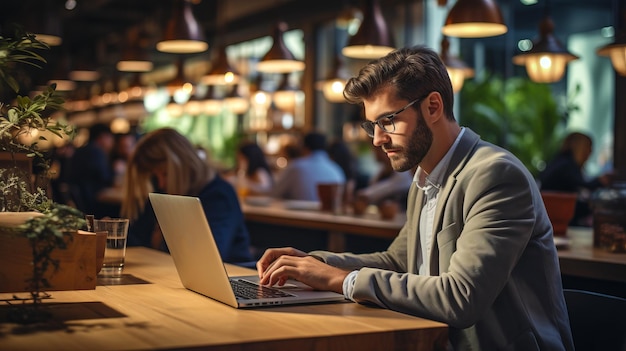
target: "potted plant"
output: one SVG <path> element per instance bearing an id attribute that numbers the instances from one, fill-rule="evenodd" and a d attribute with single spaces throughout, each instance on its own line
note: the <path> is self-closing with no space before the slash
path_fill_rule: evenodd
<path id="1" fill-rule="evenodd" d="M 484 139 L 507 149 L 517 156 L 535 177 L 544 167 L 546 162 L 555 155 L 566 132 L 566 124 L 569 113 L 579 108 L 571 103 L 572 99 L 568 99 L 565 105 L 560 105 L 554 97 L 549 85 L 536 83 L 527 78 L 521 77 L 513 77 L 506 79 L 486 73 L 483 79 L 467 80 L 460 95 L 460 119 L 463 125 L 470 127 Z M 575 95 L 581 87 L 576 87 Z"/>
<path id="2" fill-rule="evenodd" d="M 17 95 L 13 103 L 0 103 L 0 152 L 4 155 L 0 172 L 0 249 L 3 262 L 0 266 L 0 284 L 0 291 L 25 291 L 31 293 L 25 298 L 14 297 L 16 301 L 29 302 L 28 309 L 21 309 L 14 317 L 26 322 L 40 319 L 44 314 L 39 307 L 47 289 L 52 288 L 59 290 L 51 280 L 65 259 L 56 254 L 57 249 L 64 249 L 71 245 L 83 243 L 84 238 L 75 243 L 72 234 L 85 227 L 84 215 L 75 208 L 56 203 L 48 198 L 45 183 L 47 172 L 51 160 L 39 149 L 37 142 L 29 143 L 20 142 L 23 136 L 34 131 L 48 132 L 61 137 L 73 138 L 74 128 L 53 119 L 52 112 L 62 108 L 63 100 L 57 93 L 54 86 L 50 86 L 43 92 L 33 97 Z M 23 65 L 38 66 L 46 61 L 38 52 L 48 47 L 37 39 L 17 27 L 12 34 L 0 33 L 0 77 L 15 93 L 19 93 L 19 84 L 14 73 Z M 29 256 L 24 267 L 15 267 L 20 248 L 25 242 Z M 24 279 L 18 277 L 20 286 L 13 288 L 9 275 L 26 269 L 31 273 Z M 43 182 L 33 181 L 32 166 L 33 162 L 43 170 Z M 93 266 L 95 269 L 95 234 L 89 242 L 93 247 Z"/>

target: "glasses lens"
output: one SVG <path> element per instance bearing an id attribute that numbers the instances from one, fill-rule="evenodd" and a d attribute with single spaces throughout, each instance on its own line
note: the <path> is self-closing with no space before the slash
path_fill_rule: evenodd
<path id="1" fill-rule="evenodd" d="M 373 137 L 374 135 L 374 127 L 375 127 L 373 123 L 369 121 L 368 121 L 361 123 L 361 127 L 364 129 L 368 136 Z"/>
<path id="2" fill-rule="evenodd" d="M 378 120 L 378 124 L 381 128 L 383 130 L 388 133 L 394 132 L 395 130 L 395 126 L 391 117 L 386 117 Z"/>

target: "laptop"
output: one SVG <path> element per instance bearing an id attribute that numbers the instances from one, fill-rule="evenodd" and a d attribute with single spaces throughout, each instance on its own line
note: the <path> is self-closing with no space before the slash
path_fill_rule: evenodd
<path id="1" fill-rule="evenodd" d="M 303 283 L 290 279 L 282 287 L 269 287 L 260 285 L 258 275 L 232 277 L 228 276 L 200 201 L 197 197 L 151 193 L 149 197 L 165 240 L 183 286 L 190 290 L 236 308 L 275 306 L 281 305 L 346 301 L 343 295 L 334 292 L 314 290 Z"/>

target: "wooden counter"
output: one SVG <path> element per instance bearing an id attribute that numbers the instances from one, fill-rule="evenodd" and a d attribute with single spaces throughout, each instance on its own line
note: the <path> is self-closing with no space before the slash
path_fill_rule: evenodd
<path id="1" fill-rule="evenodd" d="M 626 283 L 626 253 L 613 253 L 603 249 L 593 247 L 593 230 L 590 228 L 576 227 L 569 227 L 565 236 L 570 240 L 570 244 L 563 248 L 559 248 L 558 252 L 561 269 L 561 274 L 571 276 L 616 282 Z"/>
<path id="2" fill-rule="evenodd" d="M 273 200 L 265 206 L 250 205 L 243 201 L 242 208 L 246 221 L 252 221 L 279 226 L 323 230 L 328 232 L 327 250 L 338 252 L 345 251 L 345 234 L 353 234 L 368 237 L 381 238 L 390 240 L 396 237 L 406 220 L 405 212 L 400 212 L 391 220 L 382 220 L 374 208 L 361 215 L 348 214 L 336 214 L 314 210 L 300 210 L 290 209 L 286 202 L 278 200 Z"/>
<path id="3" fill-rule="evenodd" d="M 293 228 L 314 228 L 328 231 L 328 250 L 339 252 L 344 251 L 344 239 L 346 234 L 392 239 L 396 236 L 406 220 L 406 213 L 401 213 L 392 220 L 382 220 L 378 214 L 372 212 L 359 216 L 348 214 L 337 215 L 314 210 L 294 210 L 287 208 L 282 201 L 274 200 L 265 206 L 254 206 L 243 203 L 243 209 L 246 220 L 249 220 Z M 612 253 L 599 248 L 593 248 L 592 240 L 593 234 L 591 228 L 569 227 L 567 234 L 570 244 L 563 248 L 559 248 L 558 253 L 562 274 L 574 277 L 597 279 L 595 280 L 626 283 L 626 253 Z M 290 238 L 285 238 L 286 243 L 290 243 Z"/>
<path id="4" fill-rule="evenodd" d="M 53 315 L 52 321 L 44 325 L 22 326 L 6 322 L 6 304 L 0 308 L 3 318 L 0 324 L 0 350 L 173 350 L 360 350 L 435 350 L 435 346 L 447 338 L 447 325 L 390 311 L 351 303 L 338 303 L 238 310 L 185 289 L 181 284 L 170 256 L 161 252 L 145 248 L 129 248 L 122 284 L 99 285 L 93 290 L 51 292 L 52 298 L 45 301 Z M 249 269 L 228 265 L 229 275 L 251 274 Z M 11 294 L 0 294 L 1 299 L 11 299 Z"/>

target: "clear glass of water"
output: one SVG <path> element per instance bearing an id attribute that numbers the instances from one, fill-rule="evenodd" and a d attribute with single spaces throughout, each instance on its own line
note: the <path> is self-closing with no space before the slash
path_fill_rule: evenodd
<path id="1" fill-rule="evenodd" d="M 102 268 L 100 271 L 99 276 L 108 277 L 122 277 L 125 258 L 126 245 L 129 223 L 129 219 L 119 218 L 94 219 L 94 226 L 93 230 L 96 232 L 106 231 L 107 235 L 106 246 Z"/>

